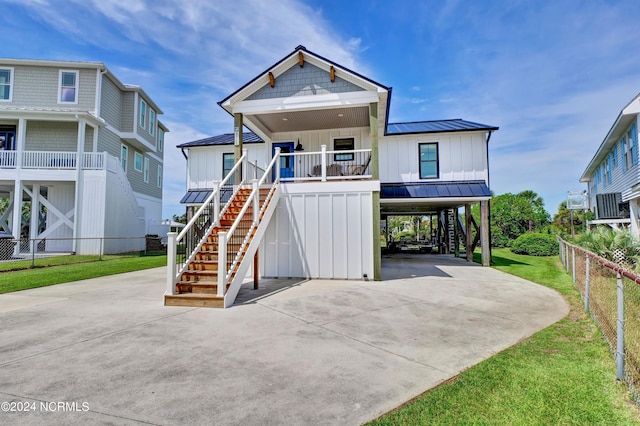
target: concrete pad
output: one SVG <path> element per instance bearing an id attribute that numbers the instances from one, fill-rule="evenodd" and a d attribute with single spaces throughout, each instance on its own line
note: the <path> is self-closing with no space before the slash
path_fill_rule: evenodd
<path id="1" fill-rule="evenodd" d="M 560 295 L 548 289 L 497 271 L 443 256 L 410 257 L 383 260 L 383 272 L 391 279 L 381 282 L 325 280 L 266 280 L 254 291 L 250 282 L 241 291 L 235 306 L 229 309 L 163 307 L 165 268 L 42 288 L 0 296 L 0 401 L 29 402 L 76 402 L 82 409 L 87 402 L 89 411 L 0 413 L 0 422 L 27 424 L 55 423 L 62 424 L 268 424 L 359 424 L 374 418 L 565 316 L 569 309 Z"/>

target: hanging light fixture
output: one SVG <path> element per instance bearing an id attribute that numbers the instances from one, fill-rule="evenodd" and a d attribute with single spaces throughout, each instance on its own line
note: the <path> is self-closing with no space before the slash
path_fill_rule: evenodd
<path id="1" fill-rule="evenodd" d="M 299 138 L 298 141 L 298 142 L 295 148 L 295 151 L 304 151 L 304 149 L 300 142 Z"/>

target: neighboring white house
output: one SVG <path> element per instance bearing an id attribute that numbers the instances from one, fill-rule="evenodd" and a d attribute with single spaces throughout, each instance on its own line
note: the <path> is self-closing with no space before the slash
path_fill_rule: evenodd
<path id="1" fill-rule="evenodd" d="M 620 112 L 595 154 L 580 178 L 580 182 L 587 183 L 590 209 L 595 213 L 596 219 L 589 224 L 606 224 L 613 227 L 629 227 L 635 235 L 639 235 L 640 197 L 640 174 L 638 144 L 638 132 L 640 108 L 640 94 L 634 97 Z"/>
<path id="2" fill-rule="evenodd" d="M 0 216 L 0 229 L 16 238 L 29 238 L 37 242 L 28 249 L 90 253 L 136 250 L 144 247 L 144 238 L 124 240 L 116 237 L 144 237 L 150 225 L 161 222 L 163 147 L 166 128 L 158 119 L 162 111 L 140 87 L 121 83 L 102 63 L 11 59 L 0 59 L 0 197 L 8 200 L 9 208 Z M 30 216 L 29 220 L 22 216 L 24 203 L 29 205 Z M 16 253 L 21 249 L 16 243 Z"/>

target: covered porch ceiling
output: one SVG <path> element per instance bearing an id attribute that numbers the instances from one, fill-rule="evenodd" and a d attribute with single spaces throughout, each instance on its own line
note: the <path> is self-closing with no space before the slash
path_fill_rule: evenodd
<path id="1" fill-rule="evenodd" d="M 420 215 L 435 214 L 442 210 L 457 208 L 462 207 L 466 204 L 474 204 L 479 202 L 488 200 L 490 197 L 469 197 L 471 198 L 441 199 L 422 199 L 400 200 L 381 200 L 380 210 L 383 217 L 387 215 Z"/>
<path id="2" fill-rule="evenodd" d="M 295 132 L 311 130 L 342 128 L 365 127 L 369 126 L 369 106 L 358 106 L 356 107 L 344 107 L 328 109 L 322 109 L 298 111 L 287 111 L 272 113 L 264 113 L 244 116 L 247 122 L 255 124 L 262 129 L 270 133 L 287 132 Z"/>

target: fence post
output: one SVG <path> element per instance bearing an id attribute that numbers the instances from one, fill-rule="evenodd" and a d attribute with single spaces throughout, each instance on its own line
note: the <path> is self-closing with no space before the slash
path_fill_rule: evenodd
<path id="1" fill-rule="evenodd" d="M 176 260 L 177 246 L 176 241 L 178 233 L 174 232 L 168 232 L 167 235 L 167 287 L 166 294 L 171 295 L 175 295 L 176 293 L 175 289 L 176 279 Z"/>
<path id="2" fill-rule="evenodd" d="M 566 257 L 565 258 L 565 269 L 568 273 L 569 269 L 569 248 L 568 244 L 565 244 Z"/>
<path id="3" fill-rule="evenodd" d="M 321 145 L 321 181 L 326 181 L 326 145 Z"/>
<path id="4" fill-rule="evenodd" d="M 254 194 L 253 203 L 253 225 L 257 225 L 259 221 L 259 201 L 260 193 L 257 178 L 252 181 L 253 190 Z"/>
<path id="5" fill-rule="evenodd" d="M 34 268 L 35 266 L 35 239 L 33 239 L 32 238 L 31 243 L 32 262 L 31 267 Z"/>
<path id="6" fill-rule="evenodd" d="M 617 332 L 617 346 L 616 355 L 617 377 L 618 380 L 624 380 L 624 291 L 622 274 L 617 271 L 617 301 L 618 309 Z"/>
<path id="7" fill-rule="evenodd" d="M 103 254 L 104 250 L 104 238 L 100 238 L 99 246 L 99 259 L 101 262 Z"/>
<path id="8" fill-rule="evenodd" d="M 218 270 L 217 272 L 218 276 L 217 295 L 220 297 L 224 297 L 226 286 L 225 280 L 226 276 L 226 269 L 227 247 L 227 232 L 218 232 Z"/>
<path id="9" fill-rule="evenodd" d="M 590 258 L 588 255 L 584 255 L 586 256 L 586 268 L 585 266 L 586 271 L 585 284 L 584 306 L 585 312 L 589 312 L 589 305 L 590 283 Z"/>
<path id="10" fill-rule="evenodd" d="M 575 247 L 572 247 L 572 276 L 573 284 L 576 285 L 576 268 L 575 251 Z"/>

